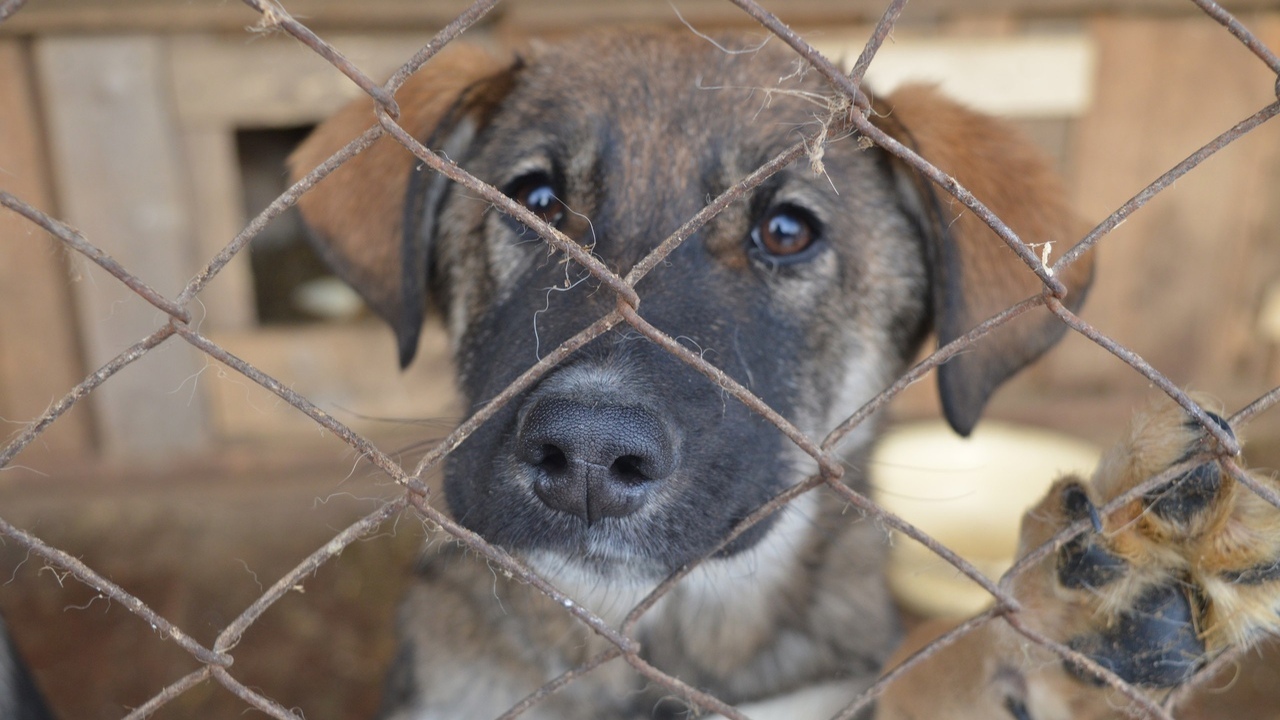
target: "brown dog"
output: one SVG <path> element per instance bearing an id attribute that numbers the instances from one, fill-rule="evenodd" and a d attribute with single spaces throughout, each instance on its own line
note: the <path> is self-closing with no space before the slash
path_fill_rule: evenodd
<path id="1" fill-rule="evenodd" d="M 716 365 L 809 435 L 819 438 L 899 375 L 932 330 L 944 343 L 1041 288 L 1035 276 L 980 222 L 876 147 L 847 136 L 826 144 L 818 173 L 806 162 L 787 168 L 712 220 L 638 283 L 642 316 Z M 825 120 L 831 91 L 790 52 L 773 46 L 737 54 L 690 34 L 605 33 L 503 59 L 460 45 L 431 61 L 398 93 L 403 125 L 419 139 L 581 244 L 623 275 L 705 203 Z M 581 603 L 615 623 L 668 572 L 709 555 L 742 517 L 813 471 L 812 463 L 772 427 L 663 349 L 623 328 L 590 342 L 489 421 L 448 458 L 444 481 L 449 510 L 458 521 L 521 557 Z M 299 204 L 325 258 L 395 330 L 404 363 L 412 359 L 426 308 L 440 311 L 451 334 L 463 397 L 474 407 L 497 394 L 533 362 L 613 308 L 613 295 L 514 219 L 424 168 L 397 143 L 385 137 L 306 194 Z M 883 574 L 885 532 L 848 514 L 839 497 L 815 490 L 749 530 L 705 562 L 643 618 L 637 631 L 647 662 L 749 710 L 801 718 L 806 707 L 832 713 L 877 677 L 901 637 Z M 606 646 L 552 602 L 448 545 L 428 557 L 403 608 L 401 653 L 389 681 L 384 718 L 490 718 Z M 880 102 L 878 125 L 955 177 L 1030 242 L 1071 240 L 1071 220 L 1059 185 L 1040 154 L 1005 124 L 962 108 L 927 90 L 910 88 Z M 981 717 L 1053 718 L 1062 693 L 1091 692 L 1070 676 L 1050 694 L 1036 671 L 1014 648 L 1008 630 L 985 630 L 950 654 L 949 683 L 920 693 L 900 682 L 882 705 L 882 717 L 948 717 L 950 683 L 982 696 Z M 1064 329 L 1049 313 L 1037 310 L 944 365 L 939 380 L 946 415 L 958 432 L 969 432 L 994 388 L 1053 344 Z M 532 708 L 526 718 L 682 717 L 688 708 L 616 661 L 599 668 Z M 1103 660 L 1114 654 L 1074 597 L 1116 553 L 1082 555 L 1078 569 L 1018 591 L 1067 616 L 1081 649 Z M 292 158 L 295 175 L 305 173 L 373 123 L 371 104 L 361 100 L 322 125 Z M 1055 529 L 1108 495 L 1058 489 L 1038 522 Z M 848 482 L 865 491 L 865 457 L 877 423 L 873 419 L 847 440 Z M 1078 305 L 1091 273 L 1079 262 L 1062 278 Z M 1146 596 L 1135 589 L 1124 600 L 1142 611 Z M 1154 677 L 1155 686 L 1179 681 L 1182 672 Z"/>

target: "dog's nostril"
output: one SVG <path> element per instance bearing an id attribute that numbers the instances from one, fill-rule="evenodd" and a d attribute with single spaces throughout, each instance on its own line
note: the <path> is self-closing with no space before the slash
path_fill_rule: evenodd
<path id="1" fill-rule="evenodd" d="M 553 444 L 543 444 L 540 449 L 542 458 L 535 464 L 548 472 L 557 473 L 565 471 L 569 465 L 568 459 L 563 450 Z"/>
<path id="2" fill-rule="evenodd" d="M 651 479 L 642 471 L 643 459 L 634 455 L 625 455 L 616 459 L 610 468 L 613 476 L 622 481 L 637 484 Z"/>

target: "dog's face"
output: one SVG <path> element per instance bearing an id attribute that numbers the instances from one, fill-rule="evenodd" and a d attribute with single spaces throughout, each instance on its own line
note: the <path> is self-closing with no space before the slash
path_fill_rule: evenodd
<path id="1" fill-rule="evenodd" d="M 594 566 L 620 562 L 664 572 L 707 552 L 745 516 L 803 472 L 782 435 L 694 369 L 623 326 L 581 351 L 451 455 L 446 474 L 449 504 L 462 522 L 503 545 L 571 554 Z M 643 317 L 729 374 L 807 432 L 816 434 L 833 426 L 833 408 L 855 408 L 886 384 L 924 332 L 927 300 L 923 239 L 898 206 L 885 157 L 847 142 L 827 152 L 825 175 L 798 164 L 784 171 L 700 230 L 638 285 Z M 734 57 L 695 37 L 674 45 L 652 36 L 547 48 L 530 59 L 460 162 L 624 274 L 703 205 L 791 144 L 825 112 L 813 97 L 822 89 L 781 52 Z M 580 267 L 564 261 L 530 230 L 455 187 L 445 192 L 436 226 L 438 298 L 455 338 L 463 394 L 474 403 L 493 397 L 532 363 L 612 308 L 615 299 Z M 616 62 L 582 63 L 581 57 L 609 54 Z M 736 545 L 747 547 L 767 523 Z"/>
<path id="2" fill-rule="evenodd" d="M 825 145 L 819 173 L 806 161 L 784 169 L 704 226 L 637 285 L 643 317 L 741 383 L 805 432 L 818 437 L 891 382 L 934 325 L 946 340 L 1036 289 L 1033 279 L 987 230 L 973 229 L 879 150 L 844 137 Z M 829 90 L 785 48 L 731 54 L 702 38 L 661 34 L 607 34 L 535 50 L 507 65 L 468 52 L 429 64 L 416 92 L 430 96 L 405 125 L 471 173 L 499 189 L 623 274 L 717 195 L 827 119 Z M 654 577 L 708 553 L 746 515 L 810 470 L 783 435 L 694 369 L 623 325 L 586 346 L 493 418 L 448 458 L 445 484 L 450 509 L 462 523 L 505 547 L 572 558 L 606 575 L 615 568 Z M 427 285 L 452 334 L 463 396 L 473 408 L 495 396 L 531 364 L 614 307 L 614 295 L 518 222 L 419 166 L 385 139 L 305 197 L 302 207 L 333 265 L 398 329 L 403 357 L 412 357 Z M 901 97 L 885 126 L 925 152 L 956 139 L 966 144 L 950 163 L 965 183 L 1028 184 L 1049 182 L 1041 164 L 1026 177 L 1027 151 L 1015 139 L 1011 155 L 992 122 L 922 92 Z M 1042 319 L 997 337 L 1012 360 L 975 356 L 952 370 L 949 417 L 967 431 L 993 387 L 1055 340 L 1058 330 Z M 1026 229 L 1067 231 L 1057 188 L 1012 188 L 997 199 L 1024 211 Z M 327 124 L 295 157 L 295 168 L 306 171 L 369 121 L 351 110 Z M 770 529 L 766 521 L 739 538 L 725 553 L 748 549 Z M 939 135 L 907 123 L 939 115 L 953 126 Z M 379 209 L 375 194 L 399 192 L 408 210 Z M 363 205 L 336 197 L 352 192 L 374 198 Z"/>

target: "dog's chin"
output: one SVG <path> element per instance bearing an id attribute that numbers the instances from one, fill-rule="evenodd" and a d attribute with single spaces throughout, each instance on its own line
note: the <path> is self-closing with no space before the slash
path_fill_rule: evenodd
<path id="1" fill-rule="evenodd" d="M 651 587 L 669 574 L 671 570 L 662 561 L 623 550 L 611 550 L 583 553 L 540 548 L 513 551 L 536 572 L 553 581 L 568 581 L 570 586 L 599 585 L 624 589 L 634 585 Z"/>
<path id="2" fill-rule="evenodd" d="M 536 569 L 544 569 L 557 576 L 568 570 L 596 582 L 625 584 L 638 582 L 652 585 L 685 566 L 707 559 L 728 559 L 755 548 L 768 533 L 775 519 L 769 518 L 757 523 L 722 548 L 714 547 L 672 547 L 669 538 L 646 538 L 643 533 L 620 531 L 616 528 L 600 527 L 581 528 L 570 537 L 561 537 L 564 543 L 545 542 L 535 546 L 507 546 L 508 550 L 528 561 Z"/>

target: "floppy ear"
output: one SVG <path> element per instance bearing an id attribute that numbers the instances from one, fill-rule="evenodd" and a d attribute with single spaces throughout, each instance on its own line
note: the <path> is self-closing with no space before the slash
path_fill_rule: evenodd
<path id="1" fill-rule="evenodd" d="M 350 284 L 395 331 L 402 368 L 415 354 L 426 307 L 431 238 L 434 232 L 434 215 L 448 181 L 426 168 L 401 144 L 385 135 L 305 193 L 298 203 L 314 246 L 337 275 Z M 408 80 L 395 95 L 401 110 L 400 125 L 430 148 L 456 159 L 467 147 L 484 118 L 506 92 L 512 81 L 513 63 L 474 46 L 456 45 L 441 52 Z M 292 179 L 296 181 L 375 123 L 374 102 L 364 96 L 346 106 L 322 124 L 291 155 L 288 162 Z"/>
<path id="2" fill-rule="evenodd" d="M 1048 158 L 1024 134 L 1006 122 L 966 109 L 926 87 L 911 86 L 894 93 L 878 107 L 877 126 L 956 179 L 1010 227 L 1025 242 L 1038 247 L 1051 242 L 1054 253 L 1061 254 L 1083 234 L 1066 202 L 1065 191 Z M 934 323 L 940 346 L 959 337 L 983 321 L 1043 288 L 1038 278 L 987 225 L 944 190 L 900 163 L 908 206 L 919 212 L 930 243 Z M 991 394 L 1003 381 L 1040 356 L 1061 337 L 1066 327 L 1046 309 L 1037 308 L 1001 327 L 939 368 L 938 378 L 943 410 L 951 426 L 962 435 L 969 435 Z M 1092 278 L 1092 254 L 1087 254 L 1058 277 L 1070 289 L 1064 303 L 1074 310 L 1081 305 Z"/>

